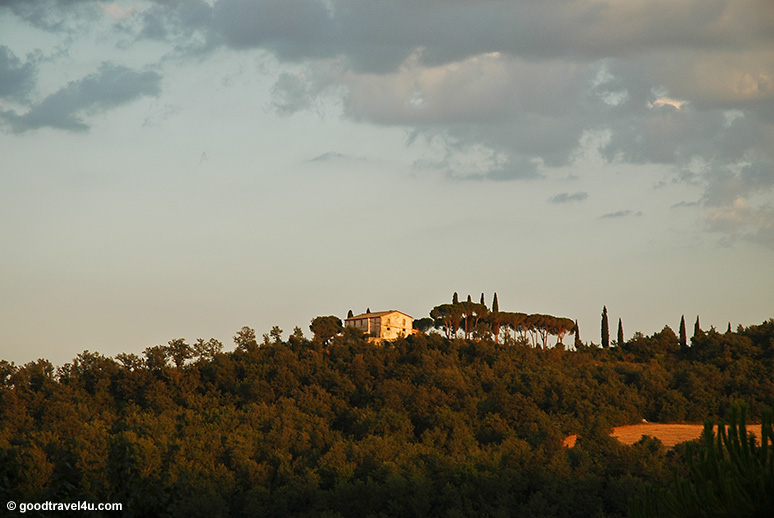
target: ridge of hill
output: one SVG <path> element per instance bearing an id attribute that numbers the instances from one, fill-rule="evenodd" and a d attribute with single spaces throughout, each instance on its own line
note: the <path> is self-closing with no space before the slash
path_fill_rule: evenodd
<path id="1" fill-rule="evenodd" d="M 672 479 L 671 467 L 686 468 L 657 441 L 643 440 L 626 447 L 607 435 L 610 423 L 701 421 L 710 416 L 723 417 L 736 402 L 745 401 L 754 420 L 774 397 L 774 320 L 734 332 L 697 334 L 689 348 L 680 348 L 674 335 L 664 331 L 650 337 L 638 336 L 616 348 L 579 347 L 577 351 L 533 348 L 522 342 L 497 343 L 489 339 L 448 339 L 436 333 L 414 335 L 377 346 L 354 329 L 311 341 L 296 332 L 284 342 L 275 330 L 259 345 L 249 327 L 236 334 L 237 350 L 222 353 L 222 344 L 201 340 L 190 346 L 182 338 L 146 350 L 142 357 L 126 354 L 111 358 L 86 351 L 58 369 L 43 359 L 19 367 L 0 360 L 0 497 L 22 502 L 83 500 L 124 503 L 124 516 L 325 516 L 329 518 L 384 516 L 624 516 L 628 500 L 643 491 L 646 483 L 661 488 Z M 562 439 L 572 432 L 584 437 L 574 449 L 563 448 Z"/>

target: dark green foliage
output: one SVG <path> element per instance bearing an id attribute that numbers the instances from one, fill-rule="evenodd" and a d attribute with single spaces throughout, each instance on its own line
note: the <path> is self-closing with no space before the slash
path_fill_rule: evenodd
<path id="1" fill-rule="evenodd" d="M 255 331 L 251 328 L 244 326 L 233 338 L 235 345 L 236 343 L 237 348 L 246 351 L 250 351 L 258 347 Z"/>
<path id="2" fill-rule="evenodd" d="M 704 334 L 700 326 L 700 322 L 698 314 L 696 320 L 694 327 L 694 333 L 691 341 L 701 338 Z"/>
<path id="3" fill-rule="evenodd" d="M 603 348 L 608 348 L 610 344 L 609 341 L 609 327 L 608 316 L 606 306 L 603 306 L 602 318 L 601 323 L 601 344 Z"/>
<path id="4" fill-rule="evenodd" d="M 236 350 L 225 352 L 218 340 L 197 340 L 189 349 L 183 339 L 146 349 L 143 355 L 122 354 L 113 359 L 86 351 L 58 369 L 43 359 L 19 367 L 0 360 L 0 496 L 7 501 L 122 501 L 125 516 L 326 516 L 330 517 L 491 516 L 622 517 L 631 498 L 642 493 L 647 482 L 657 489 L 669 486 L 671 466 L 685 477 L 689 468 L 653 438 L 626 447 L 607 436 L 610 426 L 641 421 L 696 420 L 725 414 L 735 400 L 747 400 L 754 420 L 774 396 L 774 321 L 726 334 L 708 331 L 695 348 L 680 351 L 676 335 L 668 328 L 649 337 L 636 334 L 624 347 L 606 349 L 581 347 L 576 353 L 559 347 L 526 347 L 508 336 L 500 343 L 485 335 L 475 340 L 448 339 L 432 331 L 381 345 L 370 344 L 362 332 L 321 316 L 325 325 L 309 341 L 298 328 L 283 342 L 280 328 L 273 329 L 267 344 L 258 347 L 253 330 L 244 327 L 235 338 Z M 560 318 L 500 312 L 509 319 L 500 324 L 538 343 Z M 576 448 L 563 448 L 562 439 L 572 432 L 580 435 Z M 477 324 L 488 323 L 491 313 L 483 313 Z"/>
<path id="5" fill-rule="evenodd" d="M 679 330 L 679 344 L 682 349 L 685 349 L 687 346 L 687 339 L 685 319 L 684 314 L 681 318 Z"/>
<path id="6" fill-rule="evenodd" d="M 314 335 L 314 339 L 319 342 L 325 344 L 342 330 L 343 326 L 341 320 L 335 316 L 320 316 L 314 318 L 311 322 L 310 329 Z"/>
<path id="7" fill-rule="evenodd" d="M 223 349 L 223 344 L 219 341 L 213 338 L 205 342 L 203 339 L 199 338 L 195 344 L 193 344 L 193 353 L 196 358 L 201 361 L 208 361 L 214 359 L 216 355 L 220 354 Z"/>
<path id="8" fill-rule="evenodd" d="M 186 343 L 184 339 L 180 338 L 181 339 L 170 340 L 166 349 L 166 355 L 173 360 L 174 365 L 179 368 L 183 366 L 186 360 L 187 360 L 193 356 L 193 349 L 190 345 Z"/>
<path id="9" fill-rule="evenodd" d="M 574 325 L 573 331 L 575 336 L 574 339 L 574 343 L 576 348 L 582 346 L 582 342 L 580 337 L 579 328 L 577 320 L 575 320 Z"/>
<path id="10" fill-rule="evenodd" d="M 273 326 L 271 330 L 270 329 L 269 337 L 271 338 L 271 342 L 278 344 L 282 342 L 282 336 L 283 330 L 277 326 Z"/>
<path id="11" fill-rule="evenodd" d="M 571 319 L 551 315 L 515 313 L 490 310 L 482 303 L 473 303 L 468 296 L 469 301 L 461 303 L 442 304 L 433 308 L 430 313 L 435 328 L 443 332 L 447 338 L 457 337 L 460 330 L 464 338 L 485 339 L 490 338 L 499 344 L 501 335 L 505 331 L 504 343 L 513 343 L 527 344 L 527 334 L 531 340 L 531 346 L 545 348 L 551 345 L 548 341 L 549 336 L 556 336 L 558 340 L 556 345 L 562 347 L 565 334 L 574 331 L 575 325 Z M 493 305 L 497 305 L 496 293 Z"/>
<path id="12" fill-rule="evenodd" d="M 679 341 L 673 330 L 669 326 L 665 326 L 661 331 L 649 337 L 645 337 L 642 333 L 635 332 L 631 339 L 623 344 L 622 348 L 624 351 L 633 353 L 633 358 L 639 361 L 649 361 L 655 358 L 663 357 L 665 355 L 676 354 L 679 350 Z"/>
<path id="13" fill-rule="evenodd" d="M 499 312 L 499 306 L 497 294 L 495 291 L 493 298 L 492 307 L 492 312 L 495 313 Z"/>
<path id="14" fill-rule="evenodd" d="M 621 318 L 620 317 L 618 322 L 617 339 L 617 343 L 619 347 L 625 344 L 624 335 Z"/>
<path id="15" fill-rule="evenodd" d="M 413 319 L 413 328 L 423 332 L 427 332 L 434 327 L 434 320 L 431 318 L 422 318 L 418 319 Z"/>
<path id="16" fill-rule="evenodd" d="M 698 445 L 687 444 L 686 455 L 690 472 L 689 476 L 676 476 L 672 486 L 661 491 L 647 490 L 645 496 L 633 499 L 630 509 L 630 516 L 637 518 L 661 517 L 671 518 L 707 516 L 712 517 L 774 517 L 774 430 L 772 426 L 772 409 L 763 412 L 759 438 L 747 433 L 745 409 L 735 405 L 731 411 L 728 427 L 721 421 L 715 436 L 712 420 L 707 422 Z"/>

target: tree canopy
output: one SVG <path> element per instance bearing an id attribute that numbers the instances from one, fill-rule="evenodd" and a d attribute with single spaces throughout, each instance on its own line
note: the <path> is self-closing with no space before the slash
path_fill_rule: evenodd
<path id="1" fill-rule="evenodd" d="M 341 319 L 335 316 L 320 316 L 314 318 L 309 326 L 314 336 L 314 339 L 323 343 L 327 343 L 335 336 L 340 333 L 343 327 Z"/>
<path id="2" fill-rule="evenodd" d="M 565 336 L 569 333 L 575 332 L 576 326 L 571 319 L 549 315 L 507 312 L 499 310 L 499 304 L 496 293 L 493 299 L 493 308 L 491 312 L 484 303 L 472 303 L 469 298 L 466 302 L 456 302 L 435 306 L 430 312 L 430 316 L 433 320 L 433 327 L 443 332 L 447 338 L 457 337 L 460 333 L 464 339 L 489 337 L 499 343 L 502 338 L 510 343 L 518 342 L 544 348 L 549 346 L 548 337 L 557 336 L 557 344 L 562 344 Z M 455 291 L 453 301 L 457 299 Z M 504 329 L 508 335 L 503 336 Z M 484 301 L 484 293 L 480 298 Z"/>
<path id="3" fill-rule="evenodd" d="M 577 328 L 571 320 L 532 314 L 489 311 L 463 302 L 437 310 L 455 332 L 418 334 L 376 345 L 355 328 L 342 329 L 338 317 L 313 318 L 311 341 L 296 327 L 286 341 L 276 325 L 259 346 L 253 329 L 246 326 L 236 333 L 232 351 L 216 340 L 174 338 L 165 345 L 148 346 L 141 355 L 123 353 L 112 358 L 87 350 L 59 368 L 42 359 L 19 366 L 0 360 L 0 495 L 7 501 L 96 501 L 124 503 L 123 516 L 324 516 L 328 517 L 479 516 L 625 517 L 630 499 L 674 486 L 673 472 L 685 478 L 693 475 L 682 445 L 668 452 L 658 440 L 646 438 L 628 447 L 609 437 L 610 426 L 641 422 L 700 422 L 709 417 L 724 418 L 738 401 L 746 401 L 750 420 L 760 420 L 774 397 L 774 320 L 724 333 L 709 328 L 685 348 L 669 326 L 649 337 L 637 332 L 626 342 L 610 349 L 582 345 L 574 351 L 548 344 L 546 337 Z M 567 434 L 579 434 L 575 448 L 562 446 Z M 492 330 L 493 314 L 501 326 L 500 340 Z"/>

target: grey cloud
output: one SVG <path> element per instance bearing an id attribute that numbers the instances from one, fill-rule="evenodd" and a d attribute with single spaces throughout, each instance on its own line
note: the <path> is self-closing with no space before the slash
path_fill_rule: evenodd
<path id="1" fill-rule="evenodd" d="M 137 36 L 172 42 L 180 52 L 199 53 L 218 48 L 269 50 L 282 62 L 299 63 L 305 73 L 279 75 L 273 89 L 272 109 L 286 116 L 301 110 L 319 110 L 322 96 L 335 95 L 334 105 L 344 107 L 344 116 L 360 122 L 402 127 L 428 138 L 447 134 L 447 157 L 422 160 L 420 166 L 449 171 L 450 177 L 500 180 L 537 177 L 539 164 L 551 167 L 571 163 L 583 134 L 605 132 L 610 138 L 599 152 L 609 161 L 665 164 L 680 170 L 698 158 L 707 166 L 692 179 L 705 186 L 704 204 L 723 204 L 733 197 L 769 188 L 774 136 L 774 6 L 770 0 L 676 0 L 655 4 L 647 0 L 607 3 L 591 0 L 482 2 L 443 0 L 365 2 L 361 0 L 219 0 L 157 1 L 133 20 L 119 23 Z M 75 0 L 58 2 L 13 0 L 3 3 L 30 23 L 54 28 L 56 18 L 69 9 L 88 18 L 96 8 Z M 455 160 L 461 149 L 486 148 L 499 158 L 473 170 Z M 62 115 L 59 125 L 75 128 L 80 120 L 73 110 Z M 666 96 L 685 102 L 678 108 L 662 101 Z M 47 15 L 44 7 L 53 7 L 55 15 Z M 36 107 L 28 113 L 32 124 Z"/>
<path id="2" fill-rule="evenodd" d="M 272 97 L 271 108 L 280 115 L 291 115 L 296 112 L 308 109 L 315 105 L 316 101 L 316 93 L 312 84 L 301 72 L 297 73 L 282 73 L 272 87 L 271 92 Z"/>
<path id="3" fill-rule="evenodd" d="M 554 203 L 569 203 L 578 201 L 582 201 L 588 198 L 588 193 L 584 192 L 580 192 L 570 193 L 563 192 L 555 195 L 548 200 L 549 202 Z"/>
<path id="4" fill-rule="evenodd" d="M 99 16 L 100 10 L 97 2 L 86 0 L 6 0 L 0 3 L 0 14 L 4 8 L 10 9 L 16 16 L 35 27 L 48 32 L 71 32 L 76 31 L 85 24 Z"/>
<path id="5" fill-rule="evenodd" d="M 656 93 L 633 89 L 638 84 L 654 84 L 641 74 L 647 67 L 640 67 L 640 72 L 630 74 L 630 66 L 612 69 L 623 87 L 634 91 L 633 99 L 617 107 L 599 125 L 609 130 L 610 140 L 599 150 L 607 160 L 620 160 L 636 163 L 657 163 L 671 165 L 680 171 L 678 179 L 690 183 L 703 185 L 705 190 L 701 202 L 706 205 L 719 206 L 755 192 L 766 192 L 774 187 L 774 121 L 768 119 L 765 110 L 756 110 L 742 102 L 735 110 L 727 110 L 725 102 L 714 108 L 705 103 L 693 104 L 690 100 L 678 99 L 683 104 L 678 107 L 663 101 L 659 106 Z M 702 166 L 691 172 L 691 164 L 697 162 Z"/>
<path id="6" fill-rule="evenodd" d="M 605 214 L 599 217 L 601 218 L 608 219 L 620 218 L 632 216 L 638 217 L 644 214 L 640 211 L 635 212 L 627 209 L 628 210 L 621 210 L 614 212 Z"/>
<path id="7" fill-rule="evenodd" d="M 750 149 L 772 149 L 772 123 L 752 114 L 729 126 L 723 112 L 740 103 L 748 107 L 771 96 L 764 79 L 771 76 L 764 49 L 774 41 L 769 22 L 774 20 L 774 7 L 762 0 L 741 0 L 733 3 L 677 0 L 654 10 L 651 3 L 638 1 L 602 6 L 587 0 L 564 1 L 560 7 L 536 2 L 468 2 L 428 1 L 424 3 L 298 0 L 291 11 L 280 1 L 219 0 L 214 7 L 213 35 L 233 48 L 267 48 L 285 60 L 334 59 L 339 70 L 317 79 L 345 87 L 344 106 L 348 117 L 359 121 L 406 126 L 430 133 L 444 131 L 467 144 L 482 144 L 509 155 L 524 155 L 542 160 L 548 167 L 567 164 L 585 131 L 609 130 L 610 140 L 601 152 L 608 160 L 682 165 L 696 156 L 725 165 L 737 162 Z M 283 76 L 275 87 L 276 109 L 285 114 L 315 106 L 312 97 L 323 91 L 290 76 Z M 659 99 L 655 90 L 666 87 L 667 94 L 686 96 L 684 108 L 653 104 Z M 714 77 L 721 77 L 727 69 L 739 84 L 711 83 L 701 70 L 711 70 Z M 610 66 L 609 77 L 597 82 L 594 77 L 600 63 Z M 756 93 L 741 101 L 732 91 L 743 86 Z M 733 49 L 726 60 L 715 57 L 719 49 Z"/>
<path id="8" fill-rule="evenodd" d="M 430 65 L 449 63 L 482 53 L 497 51 L 532 59 L 565 58 L 595 60 L 601 57 L 642 55 L 666 49 L 698 50 L 740 45 L 740 41 L 762 44 L 773 39 L 770 30 L 774 9 L 767 0 L 745 0 L 709 2 L 702 0 L 677 0 L 654 7 L 651 2 L 639 1 L 602 5 L 592 0 L 569 0 L 558 5 L 529 1 L 495 2 L 468 2 L 432 0 L 422 2 L 341 0 L 320 1 L 298 0 L 290 3 L 277 0 L 219 0 L 214 7 L 214 29 L 228 45 L 237 48 L 269 47 L 290 60 L 345 55 L 356 70 L 378 72 L 393 70 L 418 47 L 426 49 L 425 60 Z"/>
<path id="9" fill-rule="evenodd" d="M 344 74 L 339 81 L 347 87 L 343 101 L 347 116 L 355 120 L 387 125 L 400 125 L 414 128 L 415 132 L 430 137 L 442 133 L 467 146 L 479 144 L 509 155 L 537 158 L 549 166 L 566 164 L 587 128 L 596 126 L 600 117 L 601 101 L 588 100 L 585 92 L 595 73 L 591 68 L 562 62 L 536 63 L 494 55 L 477 56 L 450 66 L 424 67 L 419 54 L 405 63 L 399 71 L 389 74 L 373 75 Z M 327 75 L 336 78 L 335 70 Z M 524 175 L 506 175 L 520 178 Z"/>
<path id="10" fill-rule="evenodd" d="M 336 59 L 341 73 L 323 78 L 348 88 L 344 101 L 348 117 L 361 121 L 428 128 L 433 125 L 454 125 L 448 129 L 457 136 L 512 152 L 540 157 L 549 167 L 566 164 L 584 131 L 609 127 L 613 136 L 604 156 L 638 162 L 678 163 L 684 155 L 717 153 L 719 143 L 734 154 L 753 141 L 728 136 L 719 111 L 697 114 L 658 114 L 646 109 L 656 97 L 651 90 L 665 85 L 703 108 L 726 109 L 733 106 L 733 84 L 714 85 L 696 70 L 709 69 L 716 77 L 733 68 L 735 81 L 747 80 L 749 70 L 757 70 L 768 60 L 758 57 L 740 69 L 739 54 L 774 42 L 765 20 L 774 21 L 770 5 L 760 0 L 742 0 L 729 5 L 692 0 L 677 0 L 654 10 L 649 2 L 628 2 L 602 7 L 587 0 L 568 1 L 559 6 L 533 2 L 363 2 L 359 0 L 295 1 L 291 10 L 281 1 L 220 0 L 214 7 L 210 37 L 236 49 L 262 48 L 271 50 L 282 60 Z M 488 70 L 470 63 L 446 81 L 433 83 L 432 68 L 486 54 L 498 53 L 507 64 L 502 70 Z M 315 106 L 308 93 L 298 83 L 293 92 L 274 107 L 284 114 Z M 397 82 L 395 75 L 407 75 L 407 65 L 420 84 L 422 70 L 428 73 L 427 82 L 438 86 L 418 98 L 410 84 Z M 616 68 L 607 84 L 590 86 L 594 64 L 611 58 Z M 741 49 L 715 67 L 712 54 L 722 46 Z M 774 77 L 774 64 L 758 72 L 758 78 Z M 691 138 L 687 149 L 676 149 L 678 136 Z M 761 78 L 752 88 L 766 98 L 766 86 Z M 605 104 L 618 96 L 624 101 L 618 107 Z M 759 140 L 764 132 L 747 131 Z M 400 88 L 410 88 L 403 96 Z"/>
<path id="11" fill-rule="evenodd" d="M 700 205 L 700 203 L 696 201 L 692 202 L 682 201 L 672 205 L 670 208 L 672 209 L 685 208 L 689 208 L 696 207 Z"/>
<path id="12" fill-rule="evenodd" d="M 188 0 L 181 2 L 160 2 L 142 12 L 139 18 L 139 29 L 137 29 L 134 20 L 119 22 L 117 25 L 127 32 L 137 31 L 137 38 L 146 38 L 154 40 L 165 40 L 175 43 L 182 53 L 196 54 L 215 47 L 212 25 L 213 16 L 212 9 L 208 3 L 203 0 Z"/>
<path id="13" fill-rule="evenodd" d="M 14 55 L 8 47 L 0 45 L 0 99 L 5 98 L 24 100 L 34 85 L 37 72 L 37 68 L 34 62 L 28 61 L 23 63 L 18 57 Z"/>
<path id="14" fill-rule="evenodd" d="M 676 109 L 670 106 L 664 106 L 651 109 L 644 107 L 636 113 L 608 119 L 607 125 L 611 136 L 610 141 L 601 149 L 601 153 L 609 160 L 621 159 L 627 162 L 674 164 L 701 152 L 700 148 L 708 146 L 706 138 L 713 128 L 719 128 L 717 123 L 701 124 L 701 120 L 712 114 L 695 114 L 677 113 Z M 714 117 L 720 120 L 720 113 Z"/>
<path id="15" fill-rule="evenodd" d="M 564 62 L 535 63 L 520 59 L 507 58 L 497 54 L 475 56 L 450 66 L 427 67 L 422 61 L 424 53 L 420 51 L 413 54 L 398 71 L 388 74 L 349 74 L 339 79 L 348 87 L 347 104 L 350 116 L 385 124 L 410 124 L 429 126 L 434 124 L 463 123 L 497 124 L 511 121 L 516 117 L 523 117 L 525 124 L 532 122 L 526 118 L 537 114 L 547 117 L 565 117 L 581 109 L 586 85 L 591 78 L 588 68 Z M 331 70 L 328 77 L 337 79 L 336 70 Z"/>
<path id="16" fill-rule="evenodd" d="M 220 0 L 213 6 L 213 30 L 228 46 L 240 49 L 261 47 L 272 50 L 282 59 L 299 60 L 330 55 L 326 50 L 335 31 L 323 2 L 312 0 L 297 0 L 290 2 L 283 0 Z"/>
<path id="17" fill-rule="evenodd" d="M 538 178 L 540 174 L 537 161 L 531 157 L 470 141 L 457 137 L 450 132 L 435 132 L 415 130 L 409 135 L 407 143 L 411 146 L 418 142 L 422 142 L 428 148 L 432 150 L 424 157 L 414 162 L 414 168 L 440 172 L 448 178 L 458 180 L 490 180 L 499 181 Z"/>
<path id="18" fill-rule="evenodd" d="M 488 52 L 501 52 L 534 60 L 567 59 L 589 62 L 608 57 L 631 57 L 676 50 L 693 52 L 755 45 L 764 47 L 774 41 L 770 28 L 774 18 L 774 8 L 769 0 L 678 0 L 660 3 L 657 8 L 645 0 L 604 4 L 591 0 L 565 0 L 559 4 L 524 0 L 505 2 L 469 2 L 444 0 L 364 2 L 360 0 L 217 0 L 211 9 L 206 1 L 198 0 L 189 2 L 157 1 L 152 13 L 155 19 L 164 18 L 166 28 L 146 16 L 142 31 L 148 36 L 163 37 L 173 22 L 184 32 L 190 28 L 208 26 L 209 36 L 235 49 L 262 48 L 274 50 L 281 59 L 301 60 L 344 56 L 355 71 L 381 73 L 396 69 L 417 48 L 425 49 L 424 60 L 427 65 L 445 64 Z M 7 0 L 4 4 L 30 23 L 53 27 L 62 13 L 76 8 L 98 10 L 94 3 L 83 0 Z"/>
<path id="19" fill-rule="evenodd" d="M 675 50 L 702 51 L 751 42 L 763 46 L 774 39 L 769 29 L 774 18 L 774 8 L 765 0 L 745 0 L 709 2 L 702 0 L 677 0 L 654 7 L 651 2 L 639 1 L 603 5 L 591 0 L 567 0 L 560 4 L 529 1 L 493 2 L 468 2 L 441 0 L 364 2 L 360 0 L 217 0 L 211 8 L 202 0 L 191 2 L 157 2 L 155 8 L 146 12 L 141 35 L 162 39 L 172 31 L 186 32 L 206 28 L 208 39 L 238 49 L 262 48 L 273 51 L 282 60 L 303 61 L 311 59 L 343 57 L 350 68 L 359 73 L 384 73 L 396 70 L 418 47 L 424 49 L 423 62 L 430 66 L 446 64 L 484 53 L 499 52 L 536 61 L 557 59 L 589 62 L 608 57 L 630 57 Z M 10 2 L 19 11 L 24 2 Z"/>
<path id="20" fill-rule="evenodd" d="M 642 99 L 637 103 L 629 102 L 609 114 L 600 124 L 610 130 L 611 139 L 600 151 L 609 160 L 618 159 L 636 163 L 658 163 L 683 165 L 695 157 L 730 163 L 744 161 L 750 150 L 769 148 L 774 141 L 771 125 L 760 119 L 755 112 L 746 112 L 730 123 L 726 110 L 701 110 L 687 102 L 678 108 L 669 104 L 655 105 L 656 96 L 651 94 L 650 99 Z"/>
<path id="21" fill-rule="evenodd" d="M 623 156 L 628 160 L 670 163 L 676 159 L 672 141 L 657 130 L 665 125 L 652 114 L 647 118 L 656 133 L 650 134 L 644 124 L 629 125 L 655 97 L 651 88 L 665 85 L 679 94 L 695 95 L 711 81 L 697 81 L 696 70 L 708 69 L 719 78 L 724 70 L 710 65 L 718 48 L 734 49 L 724 66 L 737 68 L 739 80 L 749 77 L 736 64 L 743 53 L 772 46 L 774 36 L 769 29 L 774 19 L 774 6 L 765 0 L 718 1 L 678 0 L 654 8 L 650 2 L 637 1 L 603 5 L 589 0 L 568 0 L 558 5 L 527 1 L 501 2 L 470 2 L 430 0 L 419 3 L 392 1 L 318 0 L 218 0 L 212 8 L 200 0 L 196 2 L 160 2 L 146 14 L 145 33 L 163 38 L 173 26 L 201 29 L 212 46 L 217 42 L 238 49 L 261 48 L 273 51 L 281 60 L 302 61 L 337 58 L 342 74 L 325 79 L 339 82 L 350 90 L 347 100 L 348 115 L 354 119 L 387 124 L 417 125 L 459 123 L 486 126 L 505 120 L 518 127 L 532 126 L 539 129 L 512 136 L 515 143 L 533 140 L 516 150 L 524 154 L 528 147 L 550 165 L 564 164 L 583 130 L 597 128 L 609 121 L 614 137 L 606 156 Z M 499 77 L 481 76 L 479 81 L 455 82 L 456 76 L 426 97 L 422 110 L 414 110 L 406 98 L 397 104 L 373 93 L 396 88 L 391 78 L 421 49 L 414 68 L 424 70 L 488 53 L 516 58 Z M 616 67 L 609 82 L 592 86 L 579 78 L 601 60 L 612 59 Z M 752 56 L 748 68 L 758 70 L 758 93 L 767 96 L 763 77 L 769 77 L 762 56 Z M 681 113 L 675 130 L 688 132 L 707 127 L 695 117 L 687 122 Z M 312 103 L 294 101 L 279 104 L 280 111 L 309 108 Z M 604 106 L 604 102 L 623 95 L 627 101 L 620 106 Z M 693 146 L 708 141 L 706 132 L 695 137 Z M 196 4 L 185 17 L 181 5 Z M 492 90 L 498 80 L 509 88 Z M 716 100 L 725 110 L 729 101 Z M 694 101 L 705 107 L 706 100 Z"/>
<path id="22" fill-rule="evenodd" d="M 147 95 L 157 95 L 160 91 L 161 76 L 154 71 L 139 72 L 109 63 L 103 63 L 97 72 L 79 80 L 71 82 L 32 107 L 22 115 L 9 111 L 0 112 L 0 118 L 8 124 L 13 132 L 20 133 L 44 127 L 50 127 L 70 131 L 85 131 L 90 128 L 83 119 L 83 115 L 105 111 L 132 101 Z"/>
<path id="23" fill-rule="evenodd" d="M 141 27 L 139 35 L 144 38 L 155 40 L 163 40 L 169 38 L 169 20 L 171 13 L 166 9 L 153 8 L 145 12 L 142 17 Z M 117 24 L 122 28 L 127 31 L 131 29 L 130 24 Z"/>
<path id="24" fill-rule="evenodd" d="M 774 160 L 759 159 L 734 170 L 727 167 L 716 167 L 706 173 L 707 185 L 701 202 L 706 206 L 715 207 L 731 204 L 737 199 L 746 197 L 753 193 L 761 193 L 771 191 L 774 187 Z"/>
<path id="25" fill-rule="evenodd" d="M 347 156 L 341 153 L 337 152 L 327 152 L 309 159 L 309 162 L 326 162 L 338 160 L 342 160 L 348 158 Z"/>

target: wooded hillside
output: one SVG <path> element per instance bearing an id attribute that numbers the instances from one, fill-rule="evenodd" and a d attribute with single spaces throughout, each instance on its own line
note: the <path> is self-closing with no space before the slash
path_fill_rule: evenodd
<path id="1" fill-rule="evenodd" d="M 146 350 L 142 357 L 124 353 L 114 359 L 86 351 L 58 370 L 44 359 L 19 367 L 0 361 L 0 495 L 8 501 L 81 500 L 124 503 L 123 516 L 494 516 L 626 516 L 628 499 L 641 493 L 646 482 L 659 487 L 669 483 L 672 465 L 685 472 L 679 453 L 669 454 L 657 440 L 645 440 L 626 447 L 608 436 L 610 426 L 640 422 L 702 421 L 709 416 L 724 416 L 735 401 L 747 403 L 752 421 L 774 397 L 774 320 L 731 332 L 701 332 L 684 348 L 669 327 L 651 336 L 639 335 L 611 349 L 582 346 L 576 351 L 497 343 L 487 336 L 479 340 L 449 339 L 436 333 L 416 335 L 377 347 L 352 328 L 333 336 L 304 338 L 299 329 L 285 341 L 277 327 L 259 345 L 251 328 L 242 328 L 234 338 L 237 350 L 223 353 L 220 342 L 199 340 L 191 345 L 181 338 Z M 580 433 L 576 448 L 564 448 L 561 440 L 569 433 Z"/>

